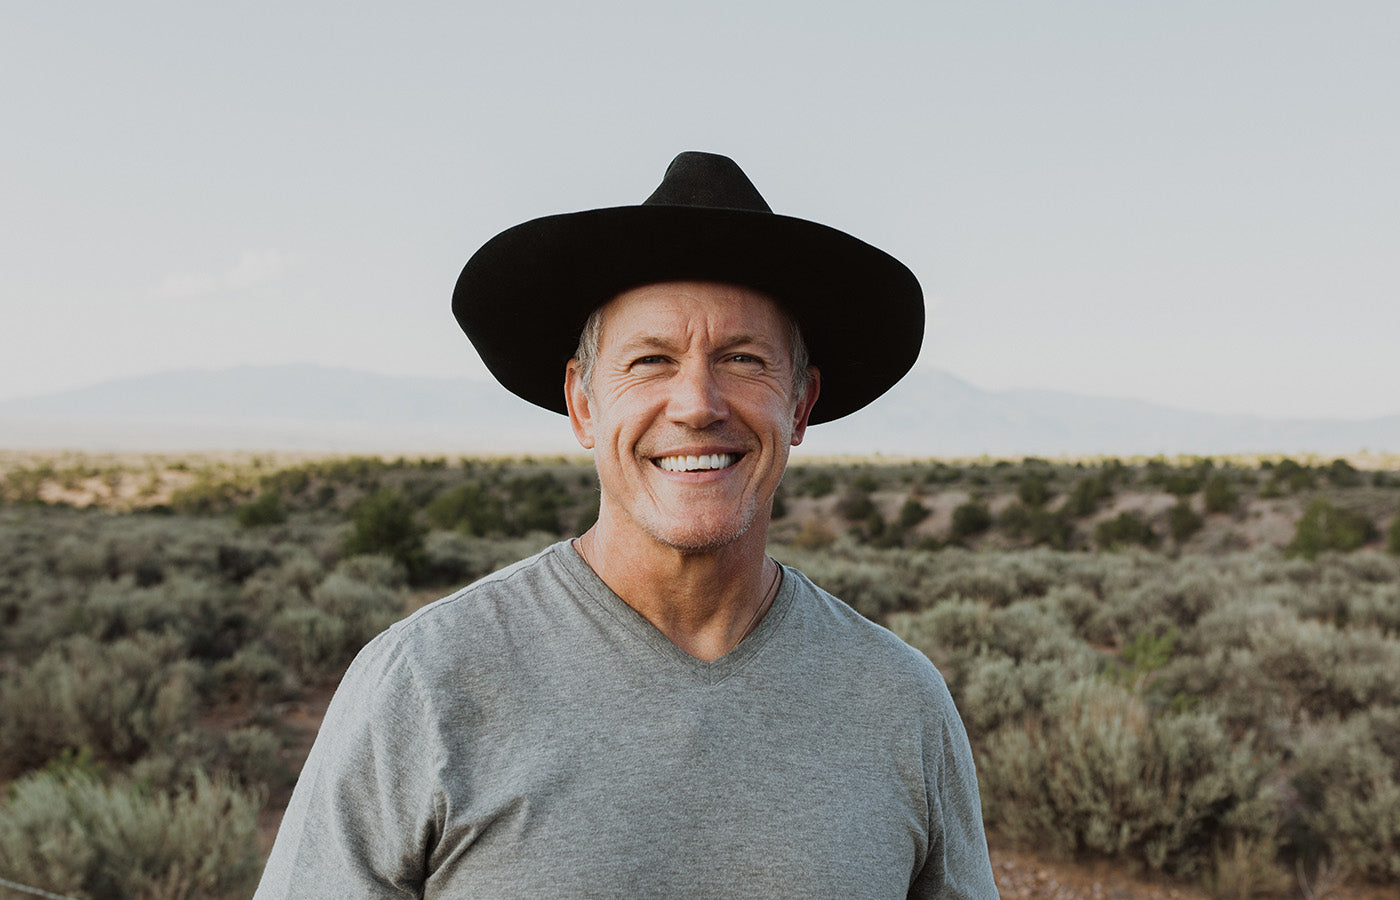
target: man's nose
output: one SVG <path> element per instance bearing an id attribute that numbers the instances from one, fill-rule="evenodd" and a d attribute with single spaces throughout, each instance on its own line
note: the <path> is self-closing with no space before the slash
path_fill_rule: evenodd
<path id="1" fill-rule="evenodd" d="M 728 406 L 719 379 L 708 364 L 698 363 L 684 365 L 671 381 L 672 391 L 668 406 L 668 414 L 672 421 L 697 429 L 703 429 L 728 417 Z"/>

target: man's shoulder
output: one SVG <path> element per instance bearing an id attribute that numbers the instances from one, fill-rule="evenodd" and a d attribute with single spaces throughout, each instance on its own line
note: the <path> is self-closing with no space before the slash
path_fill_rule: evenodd
<path id="1" fill-rule="evenodd" d="M 416 667 L 457 664 L 466 656 L 492 655 L 493 649 L 511 642 L 513 635 L 532 633 L 543 622 L 557 616 L 558 601 L 568 594 L 567 574 L 555 557 L 568 543 L 560 542 L 493 572 L 452 593 L 426 605 L 386 629 L 368 644 L 361 654 L 411 659 Z"/>
<path id="2" fill-rule="evenodd" d="M 557 583 L 562 570 L 555 557 L 568 542 L 557 542 L 532 555 L 496 570 L 437 600 L 427 604 L 393 626 L 390 630 L 412 631 L 432 628 L 451 618 L 461 616 L 469 617 L 491 609 L 503 603 L 514 603 L 528 597 L 557 590 Z"/>
<path id="3" fill-rule="evenodd" d="M 933 663 L 921 652 L 909 645 L 888 629 L 863 615 L 836 596 L 816 584 L 798 569 L 788 567 L 787 571 L 796 577 L 798 596 L 805 598 L 807 611 L 807 628 L 813 634 L 831 645 L 829 651 L 862 668 L 885 670 L 888 675 L 903 680 L 912 679 L 942 686 L 943 680 Z"/>

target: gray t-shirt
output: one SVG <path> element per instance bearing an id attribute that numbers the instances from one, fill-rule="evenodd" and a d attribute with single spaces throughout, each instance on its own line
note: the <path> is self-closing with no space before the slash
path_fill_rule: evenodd
<path id="1" fill-rule="evenodd" d="M 995 897 L 968 741 L 945 684 L 927 659 L 787 567 L 773 606 L 750 635 L 726 656 L 708 663 L 688 656 L 624 602 L 563 542 L 416 612 L 366 645 L 343 679 L 300 778 L 256 898 L 802 897 L 807 898 Z"/>

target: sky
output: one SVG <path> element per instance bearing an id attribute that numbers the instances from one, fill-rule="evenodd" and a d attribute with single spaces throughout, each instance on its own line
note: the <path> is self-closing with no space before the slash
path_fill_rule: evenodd
<path id="1" fill-rule="evenodd" d="M 496 232 L 539 215 L 641 202 L 680 150 L 720 152 L 736 159 L 776 211 L 835 226 L 896 255 L 916 273 L 925 289 L 929 323 L 920 362 L 988 389 L 1037 388 L 1148 400 L 1183 409 L 1276 416 L 1366 417 L 1400 413 L 1400 59 L 1400 5 L 1392 2 L 1078 2 L 834 2 L 773 0 L 401 3 L 89 3 L 13 0 L 0 6 L 0 401 L 185 367 L 312 363 L 403 375 L 488 377 L 450 315 L 450 293 L 465 259 Z"/>

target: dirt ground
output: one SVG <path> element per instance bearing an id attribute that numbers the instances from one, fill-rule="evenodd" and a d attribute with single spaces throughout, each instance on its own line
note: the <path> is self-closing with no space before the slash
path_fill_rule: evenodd
<path id="1" fill-rule="evenodd" d="M 1210 900 L 1209 895 L 1195 886 L 1146 881 L 1134 876 L 1122 867 L 1101 863 L 1075 863 L 1046 859 L 1025 851 L 1002 846 L 993 841 L 991 848 L 991 857 L 997 885 L 1004 900 Z"/>
<path id="2" fill-rule="evenodd" d="M 1198 885 L 1148 880 L 1134 875 L 1123 866 L 1106 863 L 1072 862 L 1047 859 L 1030 852 L 1000 846 L 993 840 L 991 855 L 995 878 L 1003 900 L 1214 900 L 1211 894 Z M 1373 885 L 1315 884 L 1306 889 L 1294 883 L 1285 891 L 1254 895 L 1259 899 L 1288 900 L 1396 900 L 1400 893 L 1396 888 Z"/>

